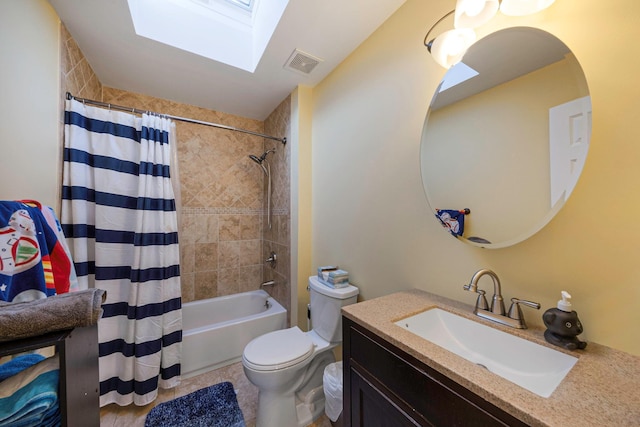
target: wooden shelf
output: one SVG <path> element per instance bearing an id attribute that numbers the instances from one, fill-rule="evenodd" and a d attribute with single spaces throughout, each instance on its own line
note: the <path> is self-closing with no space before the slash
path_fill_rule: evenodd
<path id="1" fill-rule="evenodd" d="M 0 343 L 0 357 L 24 352 L 34 350 L 45 347 L 58 345 L 58 343 L 64 340 L 72 331 L 72 329 L 68 330 L 53 332 L 38 336 Z"/>
<path id="2" fill-rule="evenodd" d="M 38 336 L 7 342 L 0 343 L 0 357 L 12 354 L 16 354 L 51 346 L 55 347 L 60 359 L 60 373 L 59 400 L 63 427 L 100 427 L 98 355 L 98 338 L 97 325 L 53 332 Z"/>

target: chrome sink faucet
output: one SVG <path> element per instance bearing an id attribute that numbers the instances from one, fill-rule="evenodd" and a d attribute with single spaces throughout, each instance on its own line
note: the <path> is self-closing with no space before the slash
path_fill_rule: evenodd
<path id="1" fill-rule="evenodd" d="M 475 292 L 479 294 L 474 308 L 474 313 L 480 317 L 508 326 L 520 329 L 525 329 L 527 328 L 520 305 L 521 304 L 537 309 L 541 308 L 539 303 L 523 300 L 516 298 L 512 298 L 508 314 L 506 312 L 504 302 L 501 293 L 501 287 L 499 279 L 496 273 L 488 269 L 481 269 L 473 275 L 469 284 L 462 286 L 464 290 Z M 490 309 L 485 296 L 486 291 L 478 289 L 478 281 L 483 275 L 487 275 L 492 278 L 494 286 L 494 291 Z"/>
<path id="2" fill-rule="evenodd" d="M 481 269 L 473 275 L 469 284 L 464 286 L 464 289 L 475 292 L 480 294 L 479 299 L 484 299 L 484 302 L 480 301 L 480 308 L 486 311 L 488 305 L 484 296 L 485 292 L 477 290 L 477 285 L 480 278 L 485 275 L 488 275 L 492 278 L 494 286 L 494 291 L 490 311 L 493 313 L 505 316 L 506 312 L 504 302 L 501 293 L 501 285 L 498 276 L 492 270 L 486 269 Z M 477 309 L 479 305 L 477 301 L 476 307 Z"/>

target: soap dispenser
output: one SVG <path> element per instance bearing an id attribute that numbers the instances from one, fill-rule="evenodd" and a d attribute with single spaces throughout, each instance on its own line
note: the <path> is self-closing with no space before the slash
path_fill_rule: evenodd
<path id="1" fill-rule="evenodd" d="M 547 328 L 544 334 L 546 341 L 569 350 L 582 349 L 586 347 L 587 343 L 579 340 L 576 336 L 583 332 L 583 328 L 576 311 L 572 311 L 572 306 L 570 301 L 571 295 L 565 291 L 561 292 L 562 299 L 558 301 L 557 308 L 548 309 L 542 316 L 544 324 Z"/>

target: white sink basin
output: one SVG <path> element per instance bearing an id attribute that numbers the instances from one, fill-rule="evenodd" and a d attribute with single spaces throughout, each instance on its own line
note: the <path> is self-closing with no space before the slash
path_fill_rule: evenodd
<path id="1" fill-rule="evenodd" d="M 395 324 L 437 345 L 462 357 L 471 362 L 482 366 L 494 373 L 542 397 L 549 397 L 578 360 L 577 358 L 504 332 L 438 308 L 433 308 L 419 314 L 400 320 Z"/>

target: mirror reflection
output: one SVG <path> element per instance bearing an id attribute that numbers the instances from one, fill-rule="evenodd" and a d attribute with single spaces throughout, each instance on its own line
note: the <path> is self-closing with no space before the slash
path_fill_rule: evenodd
<path id="1" fill-rule="evenodd" d="M 587 156 L 591 127 L 591 105 L 585 77 L 579 64 L 567 46 L 551 34 L 534 28 L 516 27 L 496 32 L 480 40 L 469 49 L 462 61 L 448 71 L 433 97 L 423 129 L 421 148 L 421 172 L 427 200 L 433 210 L 456 211 L 467 208 L 471 213 L 461 216 L 464 221 L 460 239 L 477 246 L 492 248 L 506 247 L 526 239 L 546 225 L 564 204 L 575 186 Z"/>

